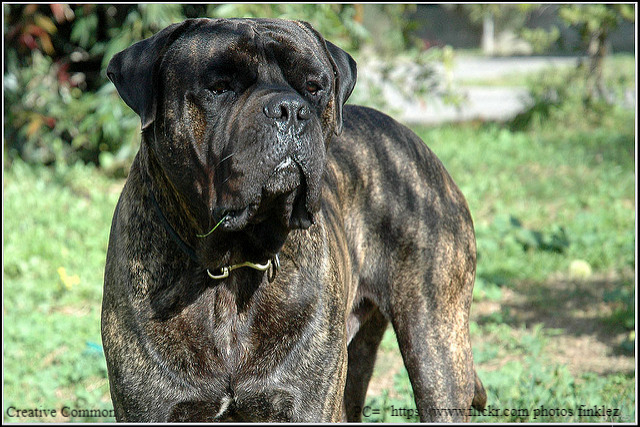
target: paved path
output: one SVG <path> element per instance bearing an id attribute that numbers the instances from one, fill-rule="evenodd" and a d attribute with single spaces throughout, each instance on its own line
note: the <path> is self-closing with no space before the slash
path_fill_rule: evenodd
<path id="1" fill-rule="evenodd" d="M 480 79 L 493 78 L 516 73 L 526 73 L 535 72 L 547 68 L 567 66 L 574 66 L 578 64 L 579 57 L 501 57 L 495 58 L 462 56 L 456 58 L 454 63 L 453 76 L 454 81 L 462 81 L 474 79 Z"/>
<path id="2" fill-rule="evenodd" d="M 528 90 L 524 87 L 495 87 L 466 85 L 465 82 L 472 82 L 481 79 L 495 78 L 516 73 L 531 73 L 547 68 L 551 69 L 555 67 L 577 65 L 578 57 L 521 57 L 511 58 L 456 57 L 451 75 L 454 87 L 458 88 L 465 95 L 466 99 L 459 108 L 445 103 L 438 99 L 428 98 L 422 103 L 404 99 L 392 90 L 383 90 L 385 97 L 392 109 L 401 113 L 393 115 L 405 123 L 433 124 L 445 122 L 466 121 L 475 119 L 490 120 L 508 120 L 525 109 L 528 101 Z"/>

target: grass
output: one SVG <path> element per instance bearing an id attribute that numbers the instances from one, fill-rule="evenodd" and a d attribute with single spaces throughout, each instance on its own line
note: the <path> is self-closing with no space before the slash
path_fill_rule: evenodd
<path id="1" fill-rule="evenodd" d="M 118 184 L 104 177 L 92 167 L 77 165 L 71 168 L 54 169 L 29 166 L 17 160 L 4 174 L 4 192 L 4 414 L 4 421 L 112 421 L 112 417 L 65 417 L 60 413 L 62 408 L 111 410 L 111 405 L 100 335 L 100 307 L 105 256 L 110 222 L 117 199 Z M 56 417 L 12 418 L 7 415 L 8 408 L 25 409 L 57 409 Z"/>
<path id="2" fill-rule="evenodd" d="M 513 131 L 502 125 L 478 123 L 421 128 L 415 130 L 439 156 L 468 199 L 476 226 L 479 258 L 471 327 L 475 362 L 488 393 L 490 406 L 503 412 L 473 416 L 476 422 L 632 422 L 635 418 L 634 308 L 635 294 L 635 133 L 633 113 L 612 109 L 598 122 L 549 123 L 531 130 Z M 112 410 L 99 329 L 103 272 L 110 222 L 123 181 L 110 179 L 91 166 L 39 167 L 15 161 L 4 170 L 4 421 L 113 421 L 113 417 L 65 417 L 61 408 Z M 383 411 L 364 417 L 365 421 L 416 422 L 411 388 L 397 349 L 393 332 L 389 329 L 383 340 L 367 404 Z M 14 417 L 13 409 L 57 409 L 57 416 Z M 584 412 L 594 406 L 620 410 L 618 416 Z M 503 409 L 517 409 L 506 415 Z"/>

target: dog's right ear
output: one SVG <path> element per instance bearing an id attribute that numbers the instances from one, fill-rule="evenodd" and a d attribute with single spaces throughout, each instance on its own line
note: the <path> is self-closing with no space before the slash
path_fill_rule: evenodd
<path id="1" fill-rule="evenodd" d="M 140 116 L 143 130 L 153 122 L 156 114 L 155 83 L 156 66 L 166 50 L 186 29 L 192 25 L 194 20 L 187 20 L 181 23 L 173 24 L 160 31 L 151 37 L 136 43 L 113 56 L 107 68 L 106 75 L 113 83 L 124 102 Z"/>

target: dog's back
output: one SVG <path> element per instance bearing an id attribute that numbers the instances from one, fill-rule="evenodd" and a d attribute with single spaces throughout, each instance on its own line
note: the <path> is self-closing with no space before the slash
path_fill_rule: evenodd
<path id="1" fill-rule="evenodd" d="M 345 106 L 343 134 L 330 143 L 325 190 L 328 210 L 336 210 L 334 214 L 343 221 L 348 252 L 351 256 L 351 281 L 354 289 L 353 308 L 371 303 L 387 319 L 391 320 L 399 340 L 401 349 L 416 345 L 416 339 L 425 354 L 419 359 L 403 351 L 408 370 L 422 371 L 421 366 L 429 364 L 431 369 L 446 372 L 448 368 L 466 387 L 458 393 L 473 396 L 473 406 L 481 410 L 486 403 L 486 393 L 473 368 L 468 331 L 468 318 L 475 275 L 476 251 L 472 219 L 464 197 L 438 158 L 417 135 L 391 118 L 375 110 L 354 106 Z M 448 361 L 442 355 L 440 340 L 453 343 L 451 347 L 462 366 L 437 366 Z M 380 335 L 379 330 L 366 331 L 367 313 L 359 322 L 366 335 Z"/>

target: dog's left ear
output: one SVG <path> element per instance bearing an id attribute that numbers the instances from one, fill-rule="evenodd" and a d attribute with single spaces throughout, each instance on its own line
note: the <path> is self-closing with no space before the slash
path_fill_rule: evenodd
<path id="1" fill-rule="evenodd" d="M 124 102 L 140 116 L 143 130 L 155 120 L 156 106 L 154 79 L 155 67 L 167 48 L 192 24 L 194 20 L 186 20 L 186 21 L 168 26 L 151 37 L 136 43 L 115 55 L 111 60 L 107 68 L 107 76 L 113 83 Z"/>
<path id="2" fill-rule="evenodd" d="M 335 130 L 336 135 L 341 134 L 343 122 L 342 117 L 342 112 L 344 104 L 353 91 L 357 77 L 357 68 L 355 60 L 346 52 L 332 43 L 324 39 L 324 37 L 307 22 L 303 21 L 297 21 L 315 35 L 318 41 L 325 46 L 328 56 L 333 68 L 335 79 L 335 92 L 334 103 L 336 127 Z"/>
<path id="3" fill-rule="evenodd" d="M 333 65 L 336 83 L 335 94 L 335 111 L 336 127 L 335 132 L 338 136 L 342 130 L 342 110 L 344 104 L 353 91 L 357 77 L 357 68 L 355 60 L 346 52 L 330 42 L 325 40 L 326 47 Z"/>

